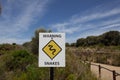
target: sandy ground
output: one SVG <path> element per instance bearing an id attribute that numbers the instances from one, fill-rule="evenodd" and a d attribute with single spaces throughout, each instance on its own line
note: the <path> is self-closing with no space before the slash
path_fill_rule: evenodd
<path id="1" fill-rule="evenodd" d="M 101 79 L 104 80 L 113 80 L 113 72 L 111 72 L 107 70 L 102 68 L 101 71 Z M 95 63 L 91 63 L 93 64 L 100 65 L 111 70 L 115 70 L 116 72 L 120 74 L 120 67 L 112 66 L 103 64 Z M 98 78 L 99 76 L 98 66 L 91 65 L 91 71 L 96 75 L 97 75 Z M 120 80 L 120 75 L 116 77 L 116 80 Z"/>

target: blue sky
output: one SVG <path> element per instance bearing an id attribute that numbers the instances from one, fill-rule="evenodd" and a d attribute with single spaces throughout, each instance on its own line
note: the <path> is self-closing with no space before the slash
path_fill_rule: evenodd
<path id="1" fill-rule="evenodd" d="M 0 43 L 16 43 L 21 44 L 25 42 L 30 41 L 33 36 L 36 29 L 43 28 L 48 30 L 52 30 L 52 32 L 65 32 L 66 34 L 66 42 L 71 42 L 69 43 L 75 42 L 79 38 L 84 38 L 88 36 L 95 35 L 93 36 L 99 35 L 107 31 L 113 30 L 117 30 L 120 31 L 120 0 L 1 0 L 0 2 L 2 6 L 2 13 L 0 16 Z"/>

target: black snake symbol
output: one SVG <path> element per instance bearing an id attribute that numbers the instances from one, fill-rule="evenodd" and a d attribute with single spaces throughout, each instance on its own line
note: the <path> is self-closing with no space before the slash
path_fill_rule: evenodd
<path id="1" fill-rule="evenodd" d="M 56 51 L 56 49 L 53 49 L 53 45 L 48 45 L 50 51 L 52 51 L 53 56 Z"/>

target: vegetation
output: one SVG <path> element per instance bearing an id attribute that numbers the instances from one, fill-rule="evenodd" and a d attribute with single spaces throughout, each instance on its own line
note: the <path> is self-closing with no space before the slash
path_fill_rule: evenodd
<path id="1" fill-rule="evenodd" d="M 66 49 L 66 67 L 64 68 L 54 68 L 55 72 L 55 80 L 98 80 L 92 73 L 90 70 L 89 65 L 90 64 L 84 64 L 82 61 L 84 60 L 101 63 L 109 64 L 117 66 L 120 66 L 120 39 L 120 32 L 116 31 L 111 31 L 98 36 L 90 36 L 86 38 L 84 38 L 78 39 L 76 43 L 71 43 L 73 44 L 66 43 L 67 48 Z M 1 44 L 0 47 L 0 80 L 49 80 L 49 76 L 50 76 L 49 72 L 49 68 L 39 68 L 38 65 L 38 48 L 39 36 L 39 32 L 51 32 L 51 31 L 43 29 L 40 29 L 35 31 L 35 35 L 30 42 L 27 42 L 22 45 L 19 45 L 15 43 L 11 44 Z M 78 47 L 75 47 L 76 46 Z"/>
<path id="2" fill-rule="evenodd" d="M 102 47 L 97 45 L 96 46 L 82 47 L 75 48 L 74 53 L 76 53 L 77 57 L 78 55 L 81 60 L 85 60 L 99 63 L 108 64 L 116 66 L 120 66 L 120 59 L 119 61 L 120 57 L 120 46 L 102 46 Z"/>
<path id="3" fill-rule="evenodd" d="M 118 31 L 110 31 L 108 32 L 107 32 L 101 35 L 97 36 L 89 36 L 86 38 L 82 38 L 78 39 L 75 46 L 73 47 L 78 47 L 78 50 L 75 52 L 80 54 L 76 54 L 82 57 L 79 57 L 83 60 L 87 60 L 95 62 L 100 63 L 108 64 L 116 66 L 120 66 L 120 59 L 119 61 L 120 55 L 120 32 Z"/>
<path id="4" fill-rule="evenodd" d="M 39 68 L 38 65 L 38 41 L 39 41 L 38 37 L 39 32 L 51 32 L 48 30 L 40 29 L 35 31 L 35 35 L 30 42 L 27 42 L 22 45 L 19 45 L 15 43 L 11 44 L 1 44 L 0 47 L 0 80 L 49 80 L 49 76 L 50 76 L 49 72 L 49 68 Z M 55 80 L 97 80 L 97 79 L 91 72 L 88 64 L 84 64 L 79 58 L 79 57 L 74 54 L 72 49 L 68 48 L 66 50 L 66 67 L 64 68 L 55 68 Z"/>
<path id="5" fill-rule="evenodd" d="M 35 32 L 35 34 L 31 41 L 32 42 L 27 42 L 22 45 L 34 54 L 38 55 L 38 51 L 39 43 L 39 33 L 48 32 L 52 32 L 49 30 L 41 29 L 37 29 Z"/>
<path id="6" fill-rule="evenodd" d="M 120 45 L 120 32 L 116 31 L 110 31 L 108 32 L 107 32 L 99 36 L 89 36 L 86 38 L 82 38 L 77 40 L 76 45 L 77 47 L 82 46 L 92 46 L 97 45 L 110 46 L 116 46 Z"/>
<path id="7" fill-rule="evenodd" d="M 1 58 L 0 61 L 1 65 L 0 63 L 0 80 L 49 80 L 49 68 L 39 68 L 38 65 L 38 60 L 36 55 L 32 54 L 27 52 L 27 51 L 23 49 L 13 50 L 15 49 L 11 50 L 1 55 L 0 58 Z M 66 67 L 64 68 L 55 68 L 55 80 L 97 80 L 96 78 L 91 72 L 88 66 L 88 65 L 83 64 L 75 54 L 74 55 L 70 49 L 66 49 L 66 61 L 67 59 L 66 63 Z M 13 46 L 12 44 L 11 46 Z"/>

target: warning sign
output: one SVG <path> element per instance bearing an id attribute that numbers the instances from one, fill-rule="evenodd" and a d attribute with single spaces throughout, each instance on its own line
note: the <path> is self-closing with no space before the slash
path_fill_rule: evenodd
<path id="1" fill-rule="evenodd" d="M 51 42 L 48 42 L 47 46 L 46 44 L 45 47 L 44 46 L 43 50 L 51 59 L 54 59 L 55 55 L 56 57 L 58 53 L 59 54 L 60 51 L 62 50 L 60 46 L 53 40 L 49 41 Z"/>
<path id="2" fill-rule="evenodd" d="M 63 33 L 39 33 L 39 67 L 65 67 L 65 34 Z"/>

